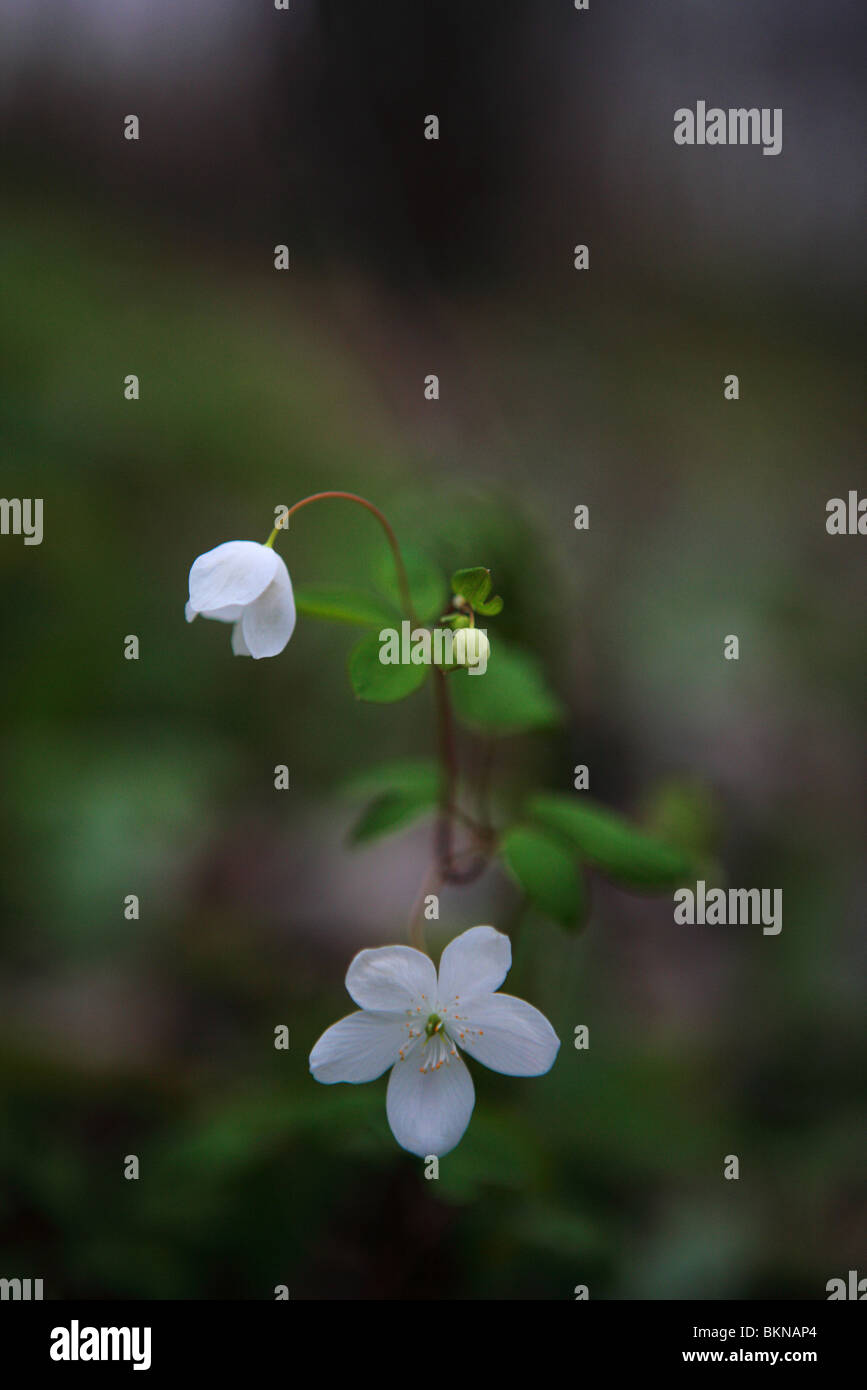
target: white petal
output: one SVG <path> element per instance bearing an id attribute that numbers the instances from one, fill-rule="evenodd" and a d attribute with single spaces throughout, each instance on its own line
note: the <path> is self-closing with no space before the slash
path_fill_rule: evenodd
<path id="1" fill-rule="evenodd" d="M 387 1093 L 387 1117 L 394 1136 L 403 1148 L 421 1157 L 431 1155 L 442 1156 L 454 1148 L 465 1132 L 474 1107 L 474 1087 L 469 1071 L 459 1056 L 453 1055 L 436 1070 L 421 1071 L 419 1063 L 420 1048 L 416 1047 L 403 1061 L 398 1061 L 391 1072 Z"/>
<path id="2" fill-rule="evenodd" d="M 505 994 L 485 994 L 462 1001 L 458 1008 L 461 1018 L 447 1021 L 448 1032 L 460 1048 L 493 1070 L 510 1075 L 521 1076 L 541 1075 L 550 1069 L 557 1055 L 560 1042 L 550 1022 L 539 1010 L 522 1000 Z"/>
<path id="3" fill-rule="evenodd" d="M 233 604 L 222 608 L 203 612 L 202 616 L 208 619 L 234 623 L 240 619 L 244 611 L 243 605 L 237 604 Z"/>
<path id="4" fill-rule="evenodd" d="M 244 639 L 241 621 L 237 621 L 232 629 L 231 644 L 232 650 L 234 654 L 244 656 L 250 656 L 251 654 Z"/>
<path id="5" fill-rule="evenodd" d="M 310 1055 L 310 1071 L 316 1080 L 328 1084 L 339 1082 L 362 1083 L 376 1079 L 395 1062 L 407 1037 L 405 1023 L 391 1015 L 360 1011 L 341 1020 L 332 1026 L 319 1038 Z"/>
<path id="6" fill-rule="evenodd" d="M 187 622 L 190 623 L 198 616 L 196 611 L 188 600 L 185 606 L 185 617 Z"/>
<path id="7" fill-rule="evenodd" d="M 511 965 L 511 945 L 508 937 L 489 926 L 477 926 L 463 933 L 447 945 L 442 954 L 439 970 L 439 1002 L 447 1008 L 455 999 L 496 990 L 502 984 Z"/>
<path id="8" fill-rule="evenodd" d="M 346 987 L 354 1002 L 364 1009 L 400 1012 L 403 1016 L 408 1009 L 421 1013 L 424 1022 L 435 1009 L 437 986 L 436 972 L 430 958 L 422 952 L 408 946 L 396 945 L 363 950 L 354 957 L 347 972 Z"/>
<path id="9" fill-rule="evenodd" d="M 272 581 L 282 560 L 271 548 L 252 541 L 231 541 L 222 544 L 198 557 L 190 570 L 189 583 L 189 598 L 191 609 L 201 613 L 213 613 L 232 605 L 246 606 L 259 597 Z"/>
<path id="10" fill-rule="evenodd" d="M 244 640 L 253 658 L 271 657 L 281 653 L 290 639 L 296 623 L 296 610 L 290 577 L 282 559 L 277 556 L 278 568 L 271 582 L 260 596 L 245 609 L 241 621 Z"/>

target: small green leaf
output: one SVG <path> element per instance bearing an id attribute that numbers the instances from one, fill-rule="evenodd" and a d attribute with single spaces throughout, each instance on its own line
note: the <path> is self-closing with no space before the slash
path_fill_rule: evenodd
<path id="1" fill-rule="evenodd" d="M 429 666 L 409 663 L 385 664 L 380 661 L 381 644 L 378 633 L 374 632 L 363 638 L 349 653 L 348 670 L 351 684 L 357 697 L 366 701 L 381 703 L 395 702 L 411 694 L 423 684 L 429 672 Z"/>
<path id="2" fill-rule="evenodd" d="M 350 836 L 351 842 L 357 845 L 369 842 L 400 830 L 434 808 L 436 801 L 436 788 L 432 795 L 410 794 L 398 792 L 389 792 L 379 797 L 368 806 L 354 826 Z"/>
<path id="3" fill-rule="evenodd" d="M 536 796 L 530 803 L 529 810 L 533 818 L 565 836 L 578 851 L 581 857 L 614 880 L 639 888 L 662 889 L 674 886 L 690 878 L 694 866 L 688 856 L 635 828 L 615 813 L 585 797 L 549 794 Z"/>
<path id="4" fill-rule="evenodd" d="M 408 545 L 402 550 L 410 591 L 417 617 L 423 623 L 431 621 L 443 610 L 446 591 L 444 575 L 426 554 Z M 380 556 L 375 573 L 377 585 L 403 612 L 403 603 L 393 558 L 388 552 Z"/>
<path id="5" fill-rule="evenodd" d="M 679 849 L 696 860 L 710 860 L 717 853 L 720 833 L 718 808 L 710 789 L 697 779 L 671 778 L 654 787 L 644 799 L 645 818 L 649 832 L 657 836 L 666 843 Z"/>
<path id="6" fill-rule="evenodd" d="M 451 677 L 455 709 L 460 720 L 469 727 L 497 734 L 510 734 L 554 725 L 562 719 L 562 711 L 558 701 L 546 685 L 535 659 L 527 653 L 508 646 L 499 638 L 491 642 L 486 672 L 475 674 L 462 671 Z"/>
<path id="7" fill-rule="evenodd" d="M 503 609 L 503 599 L 498 596 L 489 599 L 492 583 L 489 569 L 482 567 L 460 569 L 452 575 L 451 584 L 454 594 L 461 596 L 478 613 L 488 616 L 495 616 Z"/>
<path id="8" fill-rule="evenodd" d="M 501 596 L 497 595 L 490 599 L 480 602 L 475 605 L 476 612 L 484 616 L 495 616 L 501 612 L 503 608 L 503 600 Z"/>
<path id="9" fill-rule="evenodd" d="M 400 829 L 433 808 L 438 801 L 441 776 L 439 766 L 434 759 L 406 758 L 382 763 L 353 776 L 343 784 L 342 793 L 350 797 L 375 797 L 374 801 L 367 807 L 352 831 L 351 838 L 354 843 L 364 843 Z"/>
<path id="10" fill-rule="evenodd" d="M 393 760 L 376 765 L 350 777 L 339 788 L 341 794 L 349 798 L 364 798 L 392 793 L 436 799 L 440 782 L 440 770 L 436 760 L 421 758 L 406 758 Z"/>
<path id="11" fill-rule="evenodd" d="M 584 917 L 585 899 L 583 882 L 576 864 L 574 852 L 558 837 L 531 827 L 516 827 L 507 832 L 501 843 L 501 853 L 511 874 L 533 903 L 547 915 L 564 926 L 574 926 Z"/>
<path id="12" fill-rule="evenodd" d="M 470 567 L 460 569 L 453 573 L 451 580 L 451 586 L 454 594 L 462 598 L 472 606 L 478 598 L 484 598 L 490 590 L 491 584 L 489 571 L 483 567 Z"/>
<path id="13" fill-rule="evenodd" d="M 295 590 L 295 599 L 297 611 L 304 616 L 364 626 L 390 627 L 399 626 L 400 613 L 390 605 L 377 596 L 347 587 L 326 584 L 304 586 Z"/>

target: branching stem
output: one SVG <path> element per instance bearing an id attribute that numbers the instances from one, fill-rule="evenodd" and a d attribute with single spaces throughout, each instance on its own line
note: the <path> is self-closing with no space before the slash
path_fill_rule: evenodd
<path id="1" fill-rule="evenodd" d="M 409 918 L 408 932 L 411 943 L 419 949 L 425 949 L 421 917 L 425 898 L 431 890 L 430 885 L 443 883 L 465 884 L 473 881 L 484 871 L 495 843 L 495 836 L 490 827 L 480 825 L 456 806 L 458 765 L 454 722 L 446 674 L 436 666 L 433 670 L 437 716 L 438 750 L 441 773 L 435 862 L 426 875 Z M 393 556 L 403 610 L 414 624 L 418 622 L 412 599 L 405 563 L 393 528 L 381 510 L 365 498 L 347 491 L 328 490 L 307 496 L 286 509 L 265 544 L 271 548 L 286 529 L 290 518 L 301 509 L 318 501 L 337 499 L 353 502 L 370 512 L 382 526 Z M 454 854 L 453 829 L 456 820 L 460 820 L 471 830 L 475 844 L 468 864 L 461 866 L 459 860 L 468 856 Z"/>

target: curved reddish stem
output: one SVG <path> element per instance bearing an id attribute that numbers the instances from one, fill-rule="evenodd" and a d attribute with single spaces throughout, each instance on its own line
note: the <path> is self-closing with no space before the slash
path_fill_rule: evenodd
<path id="1" fill-rule="evenodd" d="M 384 530 L 393 555 L 402 602 L 405 611 L 413 621 L 417 621 L 413 606 L 406 569 L 397 539 L 393 529 L 382 511 L 368 500 L 356 494 L 346 491 L 328 490 L 311 495 L 297 502 L 283 512 L 280 523 L 273 530 L 265 545 L 272 546 L 280 532 L 286 529 L 289 518 L 302 508 L 320 500 L 335 499 L 347 500 L 361 506 L 375 516 Z"/>

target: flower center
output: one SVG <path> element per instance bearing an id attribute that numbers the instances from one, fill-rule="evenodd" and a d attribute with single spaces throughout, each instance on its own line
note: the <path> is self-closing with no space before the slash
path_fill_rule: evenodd
<path id="1" fill-rule="evenodd" d="M 428 1018 L 424 1028 L 425 1036 L 418 1053 L 419 1069 L 422 1073 L 436 1072 L 453 1057 L 458 1057 L 457 1048 L 445 1028 L 445 1021 L 438 1013 L 431 1013 Z"/>

